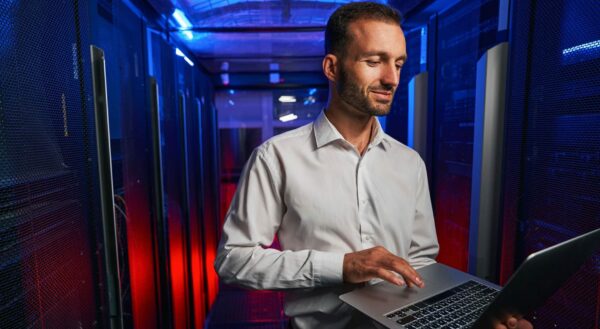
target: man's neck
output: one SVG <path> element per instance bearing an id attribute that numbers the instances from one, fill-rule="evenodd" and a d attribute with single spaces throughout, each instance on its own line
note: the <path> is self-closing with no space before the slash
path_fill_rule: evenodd
<path id="1" fill-rule="evenodd" d="M 361 156 L 363 155 L 372 138 L 372 131 L 375 118 L 372 116 L 364 114 L 350 114 L 343 110 L 342 110 L 330 105 L 325 111 L 326 118 L 331 122 L 344 138 L 347 141 L 353 145 Z"/>

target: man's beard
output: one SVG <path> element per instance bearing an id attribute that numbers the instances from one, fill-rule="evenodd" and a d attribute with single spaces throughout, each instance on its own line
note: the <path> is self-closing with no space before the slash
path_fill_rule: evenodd
<path id="1" fill-rule="evenodd" d="M 366 95 L 362 94 L 360 87 L 355 80 L 350 77 L 344 69 L 340 69 L 340 78 L 337 87 L 337 91 L 343 101 L 355 108 L 359 111 L 374 116 L 383 116 L 389 114 L 395 90 L 393 87 L 382 86 L 374 87 L 368 86 L 367 93 L 371 90 L 388 91 L 392 92 L 392 97 L 389 103 L 382 103 L 372 100 Z"/>

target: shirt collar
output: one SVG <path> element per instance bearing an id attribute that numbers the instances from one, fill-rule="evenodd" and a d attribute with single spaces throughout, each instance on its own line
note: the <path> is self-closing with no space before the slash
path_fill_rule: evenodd
<path id="1" fill-rule="evenodd" d="M 326 116 L 324 111 L 321 111 L 314 123 L 314 131 L 317 149 L 336 140 L 344 140 L 343 136 L 339 132 Z M 384 132 L 378 120 L 375 120 L 375 125 L 372 127 L 373 131 L 370 145 L 375 146 L 381 144 L 385 149 L 389 143 L 388 136 Z"/>

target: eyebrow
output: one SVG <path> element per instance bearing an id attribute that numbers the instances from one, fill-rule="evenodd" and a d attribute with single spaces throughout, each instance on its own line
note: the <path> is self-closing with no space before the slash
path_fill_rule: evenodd
<path id="1" fill-rule="evenodd" d="M 376 56 L 388 58 L 389 57 L 387 53 L 383 52 L 375 51 L 371 51 L 373 52 L 368 52 L 364 53 L 361 57 L 367 57 Z M 407 59 L 407 55 L 405 54 L 395 59 L 397 60 L 401 60 L 405 63 Z"/>

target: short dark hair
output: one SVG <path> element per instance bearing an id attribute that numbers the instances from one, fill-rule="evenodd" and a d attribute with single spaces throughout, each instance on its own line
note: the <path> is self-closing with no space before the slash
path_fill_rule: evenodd
<path id="1" fill-rule="evenodd" d="M 325 34 L 325 53 L 343 57 L 345 54 L 345 48 L 351 37 L 348 33 L 348 26 L 353 22 L 364 19 L 369 20 L 373 20 L 395 24 L 399 26 L 403 16 L 395 9 L 386 5 L 373 2 L 354 2 L 339 7 L 330 17 L 327 24 Z"/>

